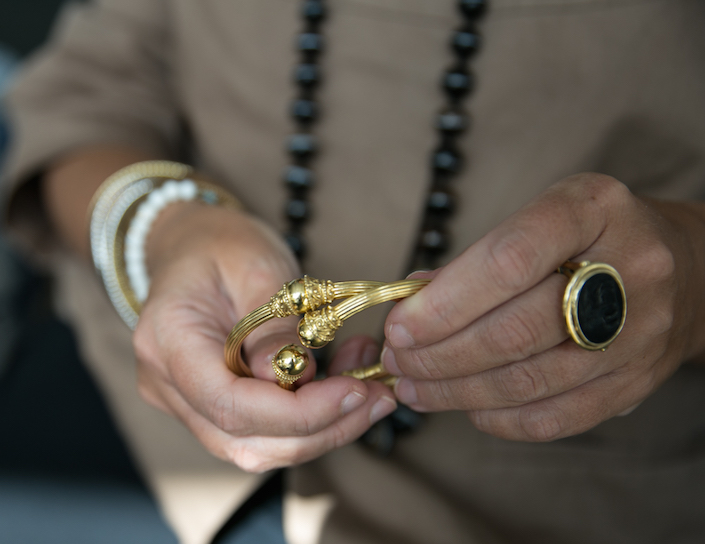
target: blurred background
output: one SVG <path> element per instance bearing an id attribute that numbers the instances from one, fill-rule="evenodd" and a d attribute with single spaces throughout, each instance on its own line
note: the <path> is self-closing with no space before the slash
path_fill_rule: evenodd
<path id="1" fill-rule="evenodd" d="M 51 280 L 35 269 L 11 247 L 4 232 L 0 231 L 0 540 L 3 544 L 110 543 L 134 542 L 175 543 L 176 539 L 162 521 L 138 474 L 90 377 L 83 368 L 71 330 L 57 319 L 51 308 Z M 22 64 L 46 39 L 64 0 L 0 0 L 0 175 L 8 143 L 12 138 L 12 128 L 8 125 L 3 98 L 16 72 Z"/>

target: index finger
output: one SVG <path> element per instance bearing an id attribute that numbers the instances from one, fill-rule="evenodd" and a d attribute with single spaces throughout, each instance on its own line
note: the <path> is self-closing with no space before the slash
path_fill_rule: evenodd
<path id="1" fill-rule="evenodd" d="M 413 296 L 401 302 L 390 312 L 385 325 L 386 337 L 394 348 L 422 347 L 445 339 L 494 308 L 536 285 L 554 271 L 566 260 L 582 253 L 596 241 L 606 226 L 615 191 L 620 192 L 628 191 L 622 184 L 606 176 L 585 174 L 569 178 L 553 186 L 502 223 L 441 270 L 429 285 Z"/>
<path id="2" fill-rule="evenodd" d="M 173 381 L 183 398 L 198 412 L 224 431 L 237 436 L 261 435 L 274 436 L 308 436 L 328 427 L 351 412 L 384 392 L 376 390 L 372 394 L 366 384 L 352 378 L 336 377 L 327 380 L 308 383 L 294 392 L 284 390 L 274 383 L 254 378 L 242 378 L 234 375 L 227 368 L 224 361 L 221 342 L 193 330 L 187 335 L 176 335 L 170 355 Z M 281 339 L 275 334 L 270 343 L 274 346 L 280 344 Z M 257 343 L 266 346 L 263 338 Z"/>

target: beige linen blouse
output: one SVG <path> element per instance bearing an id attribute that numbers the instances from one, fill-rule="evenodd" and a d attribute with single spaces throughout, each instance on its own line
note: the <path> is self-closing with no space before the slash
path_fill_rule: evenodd
<path id="1" fill-rule="evenodd" d="M 611 420 L 585 434 L 550 444 L 511 443 L 483 435 L 460 412 L 428 415 L 420 431 L 401 438 L 392 456 L 380 459 L 355 443 L 289 472 L 284 529 L 290 543 L 374 544 L 378 543 L 635 542 L 663 541 L 694 542 L 705 533 L 705 519 L 697 506 L 705 497 L 705 461 L 702 434 L 705 424 L 705 377 L 700 369 L 685 367 L 631 415 Z M 189 161 L 230 187 L 253 213 L 282 229 L 284 142 L 293 127 L 285 112 L 293 93 L 294 39 L 300 27 L 299 0 L 100 0 L 67 8 L 50 44 L 28 64 L 10 99 L 16 138 L 4 180 L 13 231 L 40 249 L 50 236 L 36 193 L 36 175 L 52 160 L 78 147 L 108 142 L 137 146 L 158 156 Z M 461 143 L 468 165 L 456 183 L 462 210 L 451 222 L 456 255 L 540 191 L 569 174 L 589 169 L 612 174 L 637 192 L 665 198 L 698 199 L 705 191 L 705 4 L 696 0 L 494 0 L 482 25 L 483 49 L 473 65 L 479 84 L 468 102 L 473 127 Z M 319 95 L 326 114 L 316 129 L 324 148 L 316 164 L 319 182 L 311 199 L 316 212 L 306 234 L 312 247 L 308 273 L 320 278 L 387 280 L 401 278 L 423 211 L 430 151 L 435 141 L 432 119 L 443 101 L 439 86 L 440 73 L 451 64 L 446 42 L 459 21 L 454 0 L 329 0 L 332 15 L 326 25 L 325 83 Z M 172 527 L 185 544 L 205 544 L 262 480 L 211 457 L 179 423 L 144 404 L 137 395 L 129 330 L 118 320 L 91 269 L 66 254 L 52 260 L 58 280 L 58 307 L 76 329 L 84 359 L 100 385 L 130 447 Z M 346 333 L 366 331 L 379 335 L 383 313 L 346 324 Z"/>

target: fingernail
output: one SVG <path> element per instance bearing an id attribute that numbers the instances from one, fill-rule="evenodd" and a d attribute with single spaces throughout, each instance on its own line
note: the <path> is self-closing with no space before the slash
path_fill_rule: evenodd
<path id="1" fill-rule="evenodd" d="M 400 324 L 391 324 L 387 333 L 387 338 L 393 347 L 403 349 L 412 347 L 414 344 L 414 339 L 405 327 Z"/>
<path id="2" fill-rule="evenodd" d="M 391 349 L 385 344 L 383 348 L 381 353 L 380 358 L 382 365 L 386 371 L 393 375 L 401 375 L 401 372 L 396 362 L 395 355 L 392 349 Z"/>
<path id="3" fill-rule="evenodd" d="M 406 279 L 410 279 L 417 274 L 424 274 L 432 271 L 430 270 L 425 269 L 422 269 L 414 271 L 406 276 Z"/>
<path id="4" fill-rule="evenodd" d="M 405 378 L 400 378 L 395 385 L 395 394 L 398 400 L 404 404 L 409 405 L 413 405 L 418 402 L 417 391 L 412 381 Z"/>
<path id="5" fill-rule="evenodd" d="M 345 397 L 341 403 L 341 407 L 340 408 L 342 415 L 346 415 L 359 407 L 366 402 L 366 397 L 358 392 L 351 392 Z"/>
<path id="6" fill-rule="evenodd" d="M 370 424 L 373 424 L 391 413 L 395 410 L 397 405 L 395 400 L 390 397 L 382 396 L 373 406 L 370 412 Z"/>

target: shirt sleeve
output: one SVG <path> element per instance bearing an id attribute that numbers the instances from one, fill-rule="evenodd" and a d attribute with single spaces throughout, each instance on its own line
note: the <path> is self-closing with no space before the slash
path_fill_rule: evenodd
<path id="1" fill-rule="evenodd" d="M 82 147 L 106 144 L 120 144 L 138 148 L 160 158 L 174 158 L 182 135 L 180 118 L 172 85 L 172 65 L 167 0 L 98 0 L 92 3 L 72 4 L 61 13 L 52 37 L 44 48 L 29 61 L 19 75 L 8 97 L 11 140 L 6 166 L 2 179 L 2 198 L 8 226 L 21 242 L 35 250 L 47 249 L 54 244 L 40 197 L 39 181 L 42 170 L 53 161 L 65 154 Z"/>

